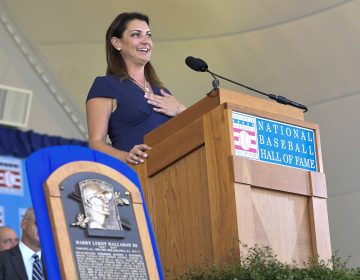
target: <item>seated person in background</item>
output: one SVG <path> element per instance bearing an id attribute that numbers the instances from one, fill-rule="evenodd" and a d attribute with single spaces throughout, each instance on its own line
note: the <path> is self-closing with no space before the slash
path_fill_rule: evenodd
<path id="1" fill-rule="evenodd" d="M 20 243 L 18 245 L 11 249 L 0 252 L 0 280 L 13 280 L 34 279 L 39 280 L 46 279 L 46 274 L 44 268 L 44 266 L 41 261 L 41 257 L 40 242 L 37 228 L 33 208 L 28 208 L 21 222 L 22 236 Z"/>
<path id="2" fill-rule="evenodd" d="M 0 226 L 0 251 L 2 251 L 10 249 L 14 247 L 19 244 L 19 239 L 16 232 L 11 228 L 6 226 L 2 226 L 1 228 Z"/>

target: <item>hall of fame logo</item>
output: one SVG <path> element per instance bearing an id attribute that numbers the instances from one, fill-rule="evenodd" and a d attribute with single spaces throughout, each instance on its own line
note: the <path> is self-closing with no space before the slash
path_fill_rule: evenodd
<path id="1" fill-rule="evenodd" d="M 0 193 L 4 194 L 23 195 L 22 176 L 22 171 L 21 160 L 9 157 L 2 157 L 1 155 L 0 160 Z"/>
<path id="2" fill-rule="evenodd" d="M 256 118 L 254 117 L 238 113 L 233 111 L 232 113 L 233 127 L 234 141 L 235 155 L 254 159 L 258 159 L 258 147 L 256 125 Z"/>

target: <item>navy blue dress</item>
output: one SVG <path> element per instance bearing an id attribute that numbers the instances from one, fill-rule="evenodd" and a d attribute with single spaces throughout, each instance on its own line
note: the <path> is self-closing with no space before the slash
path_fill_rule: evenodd
<path id="1" fill-rule="evenodd" d="M 112 146 L 120 150 L 126 151 L 130 151 L 134 145 L 140 144 L 144 143 L 144 135 L 156 128 L 171 118 L 163 114 L 155 112 L 152 105 L 148 104 L 146 99 L 144 97 L 144 91 L 129 79 L 121 79 L 114 75 L 106 75 L 108 76 L 97 77 L 94 82 L 88 94 L 87 100 L 97 97 L 106 97 L 118 100 L 117 101 L 117 108 L 111 115 L 108 127 L 108 134 L 112 143 Z M 160 88 L 152 85 L 152 89 L 155 94 L 160 95 Z"/>

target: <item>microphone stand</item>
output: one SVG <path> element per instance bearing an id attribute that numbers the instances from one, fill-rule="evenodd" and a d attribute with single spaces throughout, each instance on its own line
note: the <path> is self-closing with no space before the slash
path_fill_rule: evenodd
<path id="1" fill-rule="evenodd" d="M 220 75 L 214 73 L 207 69 L 203 68 L 202 71 L 206 71 L 212 75 L 214 79 L 212 83 L 213 84 L 213 88 L 211 92 L 206 95 L 209 95 L 218 89 L 220 83 L 218 79 L 215 77 L 218 77 L 225 80 L 240 86 L 258 93 L 263 95 L 278 102 L 279 103 L 286 105 L 290 105 L 297 108 L 302 109 L 304 113 L 308 111 L 308 109 L 306 106 L 296 102 L 288 99 L 285 97 L 277 95 L 271 94 L 266 93 L 253 88 L 240 83 L 234 81 Z"/>
<path id="2" fill-rule="evenodd" d="M 216 75 L 211 72 L 207 70 L 213 77 L 212 86 L 213 86 L 212 90 L 208 93 L 207 92 L 207 96 L 211 95 L 213 93 L 219 88 L 220 82 L 217 78 Z"/>

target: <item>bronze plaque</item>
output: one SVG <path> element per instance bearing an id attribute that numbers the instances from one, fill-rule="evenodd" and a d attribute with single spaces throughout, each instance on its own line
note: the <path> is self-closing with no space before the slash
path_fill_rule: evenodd
<path id="1" fill-rule="evenodd" d="M 56 186 L 48 183 L 46 187 L 54 189 L 49 191 L 49 197 L 48 202 L 49 206 L 59 203 L 51 203 L 51 198 L 60 199 L 64 220 L 57 222 L 54 211 L 52 225 L 56 232 L 57 249 L 62 250 L 58 256 L 63 276 L 66 275 L 67 265 L 65 247 L 70 246 L 72 262 L 75 267 L 77 279 L 157 279 L 158 274 L 154 272 L 154 257 L 153 252 L 149 252 L 149 232 L 144 231 L 144 227 L 147 228 L 144 215 L 138 209 L 143 209 L 140 192 L 135 193 L 137 188 L 133 185 L 129 189 L 127 180 L 121 181 L 97 172 L 76 172 L 62 178 Z"/>

